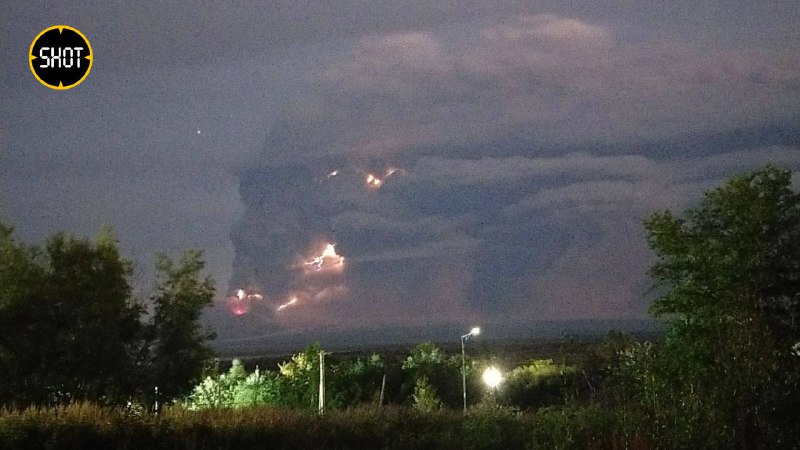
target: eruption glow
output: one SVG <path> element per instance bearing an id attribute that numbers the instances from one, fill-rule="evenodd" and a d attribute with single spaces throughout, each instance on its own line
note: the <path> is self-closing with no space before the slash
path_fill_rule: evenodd
<path id="1" fill-rule="evenodd" d="M 280 311 L 286 308 L 291 305 L 296 303 L 298 299 L 296 296 L 293 296 L 288 302 L 277 307 L 277 311 Z"/>
<path id="2" fill-rule="evenodd" d="M 249 311 L 249 306 L 246 304 L 236 304 L 231 307 L 231 312 L 235 315 L 237 316 L 241 316 L 245 314 Z"/>
<path id="3" fill-rule="evenodd" d="M 233 315 L 238 316 L 242 316 L 249 312 L 250 307 L 250 303 L 246 301 L 244 296 L 240 296 L 238 290 L 236 294 L 226 298 L 226 303 L 229 310 Z"/>
<path id="4" fill-rule="evenodd" d="M 393 167 L 388 167 L 385 171 L 382 177 L 380 177 L 372 173 L 367 173 L 365 179 L 366 184 L 368 188 L 373 189 L 378 189 L 381 187 L 385 180 L 400 170 Z"/>
<path id="5" fill-rule="evenodd" d="M 320 255 L 312 258 L 304 263 L 305 266 L 316 266 L 316 271 L 320 271 L 324 268 L 341 268 L 344 261 L 344 257 L 336 253 L 334 244 L 328 243 Z"/>
<path id="6" fill-rule="evenodd" d="M 227 305 L 232 314 L 237 316 L 241 316 L 249 312 L 253 300 L 263 300 L 263 295 L 245 290 L 240 288 L 236 290 L 234 294 L 227 297 L 226 300 Z"/>
<path id="7" fill-rule="evenodd" d="M 246 300 L 260 300 L 264 298 L 261 294 L 249 292 L 251 293 L 249 293 L 245 290 L 240 288 L 236 292 L 235 296 L 241 301 Z"/>
<path id="8" fill-rule="evenodd" d="M 366 175 L 366 182 L 369 188 L 378 188 L 382 185 L 383 181 L 370 173 Z"/>

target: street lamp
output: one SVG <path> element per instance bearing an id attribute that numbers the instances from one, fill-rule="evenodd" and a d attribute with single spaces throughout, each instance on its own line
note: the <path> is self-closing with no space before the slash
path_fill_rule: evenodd
<path id="1" fill-rule="evenodd" d="M 463 411 L 465 415 L 467 411 L 466 388 L 466 376 L 465 353 L 465 344 L 469 337 L 480 334 L 480 328 L 476 326 L 471 329 L 469 333 L 461 336 L 462 367 L 462 382 L 463 404 Z"/>
<path id="2" fill-rule="evenodd" d="M 501 372 L 496 368 L 494 366 L 486 368 L 482 376 L 483 381 L 489 388 L 493 390 L 502 382 L 503 378 Z"/>
<path id="3" fill-rule="evenodd" d="M 483 382 L 489 389 L 489 393 L 493 404 L 497 404 L 496 391 L 497 386 L 503 381 L 503 377 L 501 371 L 494 367 L 495 366 L 490 366 L 484 370 L 482 377 Z"/>

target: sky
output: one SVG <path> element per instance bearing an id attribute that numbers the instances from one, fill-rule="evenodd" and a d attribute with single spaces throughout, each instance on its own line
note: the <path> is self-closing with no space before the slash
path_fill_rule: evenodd
<path id="1" fill-rule="evenodd" d="M 378 329 L 512 324 L 522 328 L 553 320 L 621 320 L 646 318 L 650 300 L 647 266 L 653 261 L 641 223 L 653 210 L 684 210 L 728 177 L 772 163 L 793 170 L 800 181 L 800 9 L 798 1 L 442 1 L 347 0 L 316 2 L 282 0 L 270 2 L 7 2 L 3 4 L 0 77 L 0 219 L 15 226 L 19 238 L 36 243 L 59 229 L 90 237 L 106 223 L 114 227 L 124 252 L 135 264 L 134 282 L 144 297 L 152 285 L 156 251 L 176 256 L 187 247 L 204 249 L 209 275 L 217 281 L 218 295 L 204 322 L 216 329 L 221 344 L 297 336 L 311 340 L 324 331 Z M 47 89 L 32 76 L 26 58 L 31 41 L 42 30 L 57 23 L 74 26 L 90 39 L 95 55 L 92 71 L 82 84 L 65 92 Z"/>

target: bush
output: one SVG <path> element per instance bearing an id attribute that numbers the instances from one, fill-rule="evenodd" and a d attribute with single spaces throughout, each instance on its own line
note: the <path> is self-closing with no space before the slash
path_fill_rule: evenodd
<path id="1" fill-rule="evenodd" d="M 438 396 L 434 387 L 430 383 L 426 377 L 418 378 L 414 386 L 413 401 L 413 406 L 415 410 L 426 413 L 442 409 L 442 403 Z"/>
<path id="2" fill-rule="evenodd" d="M 558 450 L 563 449 L 603 449 L 612 447 L 614 424 L 613 417 L 606 412 L 596 407 L 557 406 L 542 409 L 534 416 L 533 431 L 529 448 Z"/>
<path id="3" fill-rule="evenodd" d="M 448 357 L 443 351 L 429 341 L 415 347 L 404 362 L 402 368 L 405 381 L 402 391 L 404 398 L 413 397 L 413 392 L 419 381 L 423 378 L 432 386 L 443 405 L 453 408 L 460 408 L 462 404 L 461 367 L 462 362 L 460 355 Z M 472 385 L 475 372 L 473 360 L 467 360 L 466 366 L 468 382 Z M 470 389 L 468 394 L 472 397 L 477 390 Z M 470 398 L 470 403 L 475 400 Z"/>
<path id="4" fill-rule="evenodd" d="M 503 404 L 525 409 L 531 409 L 563 403 L 567 389 L 574 384 L 577 372 L 574 367 L 560 364 L 554 364 L 552 360 L 538 360 L 515 369 L 508 374 L 501 390 L 499 400 Z"/>

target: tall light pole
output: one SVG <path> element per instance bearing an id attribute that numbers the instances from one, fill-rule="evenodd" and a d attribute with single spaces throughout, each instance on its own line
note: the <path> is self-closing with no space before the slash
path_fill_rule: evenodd
<path id="1" fill-rule="evenodd" d="M 465 351 L 465 343 L 471 336 L 480 334 L 480 328 L 476 326 L 471 329 L 469 333 L 461 336 L 462 367 L 462 383 L 463 405 L 463 413 L 466 414 L 467 410 L 466 387 L 466 374 Z"/>

